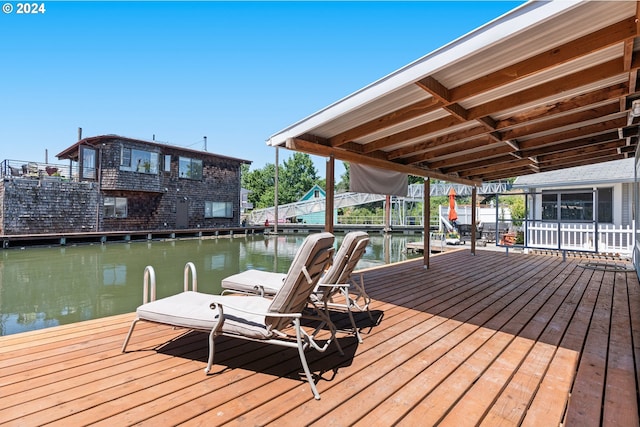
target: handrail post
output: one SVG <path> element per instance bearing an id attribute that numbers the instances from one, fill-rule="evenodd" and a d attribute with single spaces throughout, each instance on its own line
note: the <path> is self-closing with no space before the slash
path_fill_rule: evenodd
<path id="1" fill-rule="evenodd" d="M 191 276 L 192 280 L 191 283 L 192 291 L 197 292 L 197 279 L 196 268 L 193 262 L 187 262 L 184 269 L 184 291 L 187 292 L 189 288 L 189 272 L 191 272 Z"/>
<path id="2" fill-rule="evenodd" d="M 149 289 L 150 285 L 151 301 L 155 301 L 156 297 L 156 283 L 155 272 L 152 266 L 146 266 L 144 271 L 143 286 L 143 305 L 150 301 L 148 299 Z"/>

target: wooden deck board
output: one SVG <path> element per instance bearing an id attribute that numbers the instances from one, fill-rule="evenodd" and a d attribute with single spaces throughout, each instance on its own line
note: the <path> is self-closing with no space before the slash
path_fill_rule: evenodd
<path id="1" fill-rule="evenodd" d="M 427 271 L 418 260 L 364 271 L 367 290 L 374 299 L 372 309 L 383 316 L 379 325 L 363 329 L 363 344 L 346 334 L 339 337 L 347 356 L 341 357 L 333 347 L 325 354 L 309 351 L 308 358 L 323 399 L 315 401 L 303 376 L 296 350 L 225 338 L 217 339 L 214 372 L 210 376 L 203 373 L 207 355 L 206 335 L 142 322 L 135 330 L 128 353 L 121 353 L 121 346 L 134 314 L 121 315 L 0 338 L 0 425 L 195 425 L 337 425 L 510 425 L 578 425 L 637 426 L 640 353 L 640 287 L 636 274 L 580 267 L 580 259 L 563 260 L 551 256 L 479 252 L 475 256 L 465 249 L 434 256 Z"/>
<path id="2" fill-rule="evenodd" d="M 539 289 L 532 286 L 492 317 L 484 326 L 493 331 L 498 343 L 494 343 L 479 349 L 476 355 L 459 368 L 459 372 L 451 376 L 449 382 L 459 381 L 466 385 L 469 390 L 464 396 L 457 396 L 458 403 L 455 408 L 467 422 L 471 420 L 480 420 L 484 417 L 488 406 L 494 405 L 508 380 L 514 373 L 532 345 L 532 340 L 520 338 L 511 332 L 514 328 L 520 330 L 533 315 L 531 308 L 538 304 L 544 303 L 555 288 L 548 286 Z M 416 420 L 421 415 L 425 417 L 433 417 L 432 422 L 438 421 L 440 417 L 444 416 L 450 408 L 443 408 L 439 411 L 429 411 L 430 407 L 426 406 L 423 411 L 414 411 L 405 419 L 409 423 Z M 476 371 L 474 376 L 469 376 L 467 380 L 462 379 L 462 375 L 471 368 Z M 431 402 L 438 402 L 441 392 L 428 397 Z M 456 424 L 461 421 L 452 421 L 459 416 L 455 415 L 445 422 Z M 483 350 L 492 355 L 491 359 L 483 356 Z"/>
<path id="3" fill-rule="evenodd" d="M 614 277 L 615 283 L 611 322 L 610 341 L 614 344 L 609 346 L 609 351 L 607 363 L 607 373 L 605 389 L 605 401 L 603 415 L 604 423 L 612 425 L 634 424 L 640 424 L 638 417 L 638 406 L 635 394 L 635 371 L 632 345 L 630 316 L 626 274 L 618 273 Z"/>

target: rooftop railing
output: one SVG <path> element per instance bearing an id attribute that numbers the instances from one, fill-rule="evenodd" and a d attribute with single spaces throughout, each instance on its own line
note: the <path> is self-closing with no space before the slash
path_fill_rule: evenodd
<path id="1" fill-rule="evenodd" d="M 78 172 L 77 165 L 73 166 L 67 165 L 18 160 L 13 160 L 5 159 L 0 164 L 0 173 L 3 179 L 8 177 L 15 178 L 21 178 L 36 179 L 50 177 L 56 177 L 62 180 L 77 180 Z"/>

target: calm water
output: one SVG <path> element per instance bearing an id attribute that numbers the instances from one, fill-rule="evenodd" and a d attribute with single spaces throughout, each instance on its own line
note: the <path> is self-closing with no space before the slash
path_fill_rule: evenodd
<path id="1" fill-rule="evenodd" d="M 199 291 L 218 294 L 221 290 L 219 284 L 224 277 L 248 269 L 286 272 L 290 262 L 305 235 L 269 236 L 255 235 L 244 237 L 192 240 L 116 243 L 62 247 L 1 250 L 0 255 L 0 336 L 135 311 L 142 302 L 142 287 L 144 270 L 147 265 L 153 266 L 156 274 L 158 298 L 180 292 L 183 286 L 184 265 L 191 260 L 196 266 Z M 387 236 L 371 233 L 371 243 L 357 268 L 363 268 L 400 261 L 416 255 L 404 254 L 405 243 L 423 240 L 420 234 L 413 235 Z M 339 233 L 336 237 L 339 244 L 343 236 Z"/>

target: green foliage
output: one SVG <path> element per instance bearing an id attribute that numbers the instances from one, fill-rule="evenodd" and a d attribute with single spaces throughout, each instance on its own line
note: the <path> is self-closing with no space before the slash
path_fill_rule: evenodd
<path id="1" fill-rule="evenodd" d="M 309 155 L 307 154 L 296 152 L 287 160 L 285 160 L 279 176 L 279 184 L 280 188 L 279 199 L 280 204 L 291 203 L 297 201 L 317 183 L 318 179 L 318 174 Z"/>
<path id="2" fill-rule="evenodd" d="M 503 203 L 509 207 L 511 213 L 511 217 L 515 226 L 519 226 L 522 225 L 522 221 L 517 221 L 524 219 L 526 214 L 525 209 L 525 195 L 513 195 L 511 196 L 502 196 L 500 199 L 501 204 Z"/>
<path id="3" fill-rule="evenodd" d="M 317 172 L 309 155 L 301 153 L 295 153 L 279 167 L 279 182 L 278 203 L 283 204 L 297 201 L 316 184 L 324 188 L 325 182 L 318 178 Z M 274 206 L 275 194 L 275 164 L 268 163 L 263 168 L 250 171 L 248 165 L 241 165 L 241 181 L 242 187 L 250 191 L 248 199 L 256 209 Z"/>
<path id="4" fill-rule="evenodd" d="M 449 200 L 448 196 L 434 196 L 430 198 L 430 218 L 436 218 L 437 220 L 439 213 L 439 206 L 443 205 L 444 206 L 448 206 L 449 204 Z"/>
<path id="5" fill-rule="evenodd" d="M 410 175 L 408 175 L 408 183 L 409 185 L 414 184 L 423 184 L 424 182 L 424 178 L 422 177 Z"/>
<path id="6" fill-rule="evenodd" d="M 349 191 L 350 185 L 350 163 L 346 162 L 342 162 L 345 169 L 345 172 L 341 175 L 340 180 L 336 185 L 336 192 L 345 192 Z"/>
<path id="7" fill-rule="evenodd" d="M 243 169 L 241 179 L 242 187 L 251 191 L 248 198 L 255 208 L 263 208 L 273 206 L 274 202 L 275 186 L 275 165 L 270 163 L 263 168 L 245 172 Z"/>

